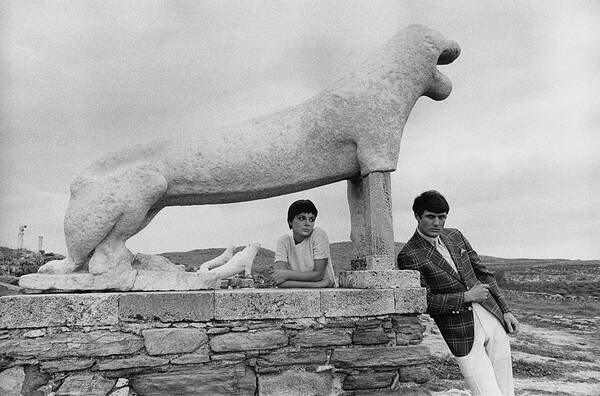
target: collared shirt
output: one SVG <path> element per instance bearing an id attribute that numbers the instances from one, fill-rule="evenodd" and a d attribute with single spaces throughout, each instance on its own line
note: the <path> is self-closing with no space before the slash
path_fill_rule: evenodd
<path id="1" fill-rule="evenodd" d="M 453 269 L 457 274 L 458 272 L 457 267 L 453 261 L 449 252 L 447 248 L 444 244 L 439 235 L 434 238 L 428 236 L 424 234 L 417 228 L 418 234 L 434 246 L 436 249 L 442 256 L 445 260 Z"/>

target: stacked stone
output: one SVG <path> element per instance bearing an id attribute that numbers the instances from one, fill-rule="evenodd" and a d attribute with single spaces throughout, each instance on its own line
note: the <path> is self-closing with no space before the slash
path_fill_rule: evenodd
<path id="1" fill-rule="evenodd" d="M 430 356 L 426 347 L 420 345 L 424 330 L 417 315 L 424 310 L 424 294 L 420 288 L 409 287 L 405 289 L 337 289 L 303 290 L 249 289 L 184 292 L 5 296 L 0 298 L 0 394 L 74 394 L 98 395 L 159 394 L 278 394 L 344 394 L 385 389 L 415 389 L 428 378 L 427 362 Z"/>

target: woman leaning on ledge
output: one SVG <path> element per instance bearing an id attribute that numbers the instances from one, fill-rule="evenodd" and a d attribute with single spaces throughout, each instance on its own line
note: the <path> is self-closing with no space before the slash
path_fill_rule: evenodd
<path id="1" fill-rule="evenodd" d="M 330 258 L 329 243 L 328 237 L 324 230 L 314 227 L 315 222 L 318 212 L 314 204 L 309 200 L 299 200 L 292 203 L 288 209 L 287 220 L 291 233 L 283 235 L 278 239 L 276 248 L 274 268 L 272 275 L 275 284 L 281 288 L 313 288 L 338 287 Z"/>

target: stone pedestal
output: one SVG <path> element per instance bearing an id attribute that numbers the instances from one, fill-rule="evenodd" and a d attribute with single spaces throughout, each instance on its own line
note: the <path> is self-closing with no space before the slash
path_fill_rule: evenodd
<path id="1" fill-rule="evenodd" d="M 429 378 L 430 351 L 422 342 L 425 328 L 417 317 L 426 307 L 426 290 L 417 286 L 398 289 L 236 289 L 174 292 L 135 292 L 0 296 L 0 390 L 0 395 L 32 394 L 30 384 L 35 383 L 39 394 L 55 391 L 57 395 L 189 395 L 301 395 L 305 394 L 346 395 L 355 394 L 427 394 L 421 378 Z"/>
<path id="2" fill-rule="evenodd" d="M 348 180 L 347 193 L 351 218 L 351 237 L 357 256 L 353 264 L 353 269 L 386 270 L 394 269 L 394 245 L 392 211 L 391 190 L 391 177 L 389 172 L 374 172 L 366 176 Z"/>
<path id="3" fill-rule="evenodd" d="M 405 287 L 407 279 L 412 279 L 415 275 L 395 270 L 395 250 L 393 232 L 393 224 L 391 194 L 391 177 L 389 172 L 375 172 L 366 176 L 349 180 L 347 192 L 351 218 L 351 237 L 357 257 L 351 261 L 351 271 L 340 272 L 339 281 L 341 287 L 354 288 L 394 288 Z"/>

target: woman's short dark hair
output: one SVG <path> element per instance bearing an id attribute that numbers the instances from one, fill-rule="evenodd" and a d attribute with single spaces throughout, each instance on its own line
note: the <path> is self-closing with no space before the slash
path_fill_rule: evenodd
<path id="1" fill-rule="evenodd" d="M 309 200 L 297 200 L 291 204 L 288 210 L 287 219 L 289 228 L 291 229 L 291 223 L 295 217 L 299 214 L 304 213 L 308 213 L 313 214 L 316 219 L 318 212 L 316 206 Z"/>
<path id="2" fill-rule="evenodd" d="M 413 212 L 420 217 L 424 212 L 426 210 L 433 213 L 449 213 L 449 205 L 443 195 L 437 191 L 433 190 L 429 190 L 422 193 L 422 194 L 415 198 L 412 208 Z"/>

